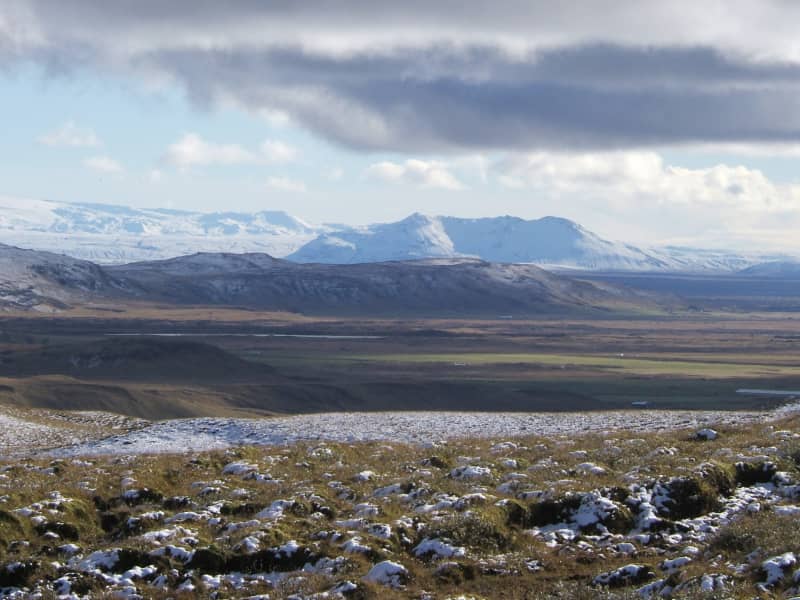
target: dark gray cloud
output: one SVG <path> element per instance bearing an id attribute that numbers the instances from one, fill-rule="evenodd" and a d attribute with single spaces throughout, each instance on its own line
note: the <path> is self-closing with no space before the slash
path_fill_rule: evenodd
<path id="1" fill-rule="evenodd" d="M 356 149 L 410 151 L 469 151 L 491 149 L 579 149 L 636 147 L 694 143 L 800 142 L 800 64 L 794 54 L 794 35 L 784 22 L 798 16 L 799 4 L 780 1 L 738 2 L 738 11 L 724 10 L 717 2 L 577 2 L 561 8 L 549 2 L 464 3 L 460 2 L 232 2 L 48 2 L 10 3 L 11 9 L 0 8 L 0 54 L 8 61 L 35 61 L 61 73 L 77 66 L 127 71 L 138 76 L 165 76 L 183 86 L 192 102 L 209 108 L 222 101 L 237 103 L 250 110 L 283 110 L 314 133 Z"/>
<path id="2" fill-rule="evenodd" d="M 687 143 L 790 142 L 800 139 L 799 67 L 781 63 L 757 65 L 729 62 L 710 49 L 666 50 L 593 46 L 547 51 L 523 61 L 486 48 L 433 48 L 381 56 L 326 57 L 292 49 L 261 51 L 201 52 L 194 51 L 162 52 L 144 59 L 178 78 L 197 102 L 205 106 L 227 97 L 255 110 L 266 106 L 282 109 L 310 128 L 335 141 L 358 148 L 418 151 L 549 148 L 564 149 L 640 146 Z"/>

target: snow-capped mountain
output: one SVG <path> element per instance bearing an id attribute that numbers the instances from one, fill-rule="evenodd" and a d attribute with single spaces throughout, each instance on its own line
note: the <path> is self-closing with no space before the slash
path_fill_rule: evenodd
<path id="1" fill-rule="evenodd" d="M 327 229 L 311 225 L 282 211 L 265 211 L 253 213 L 231 212 L 206 213 L 165 209 L 142 209 L 111 205 L 79 203 L 75 204 L 5 197 L 0 197 L 0 243 L 67 254 L 71 256 L 104 264 L 160 259 L 194 253 L 198 251 L 261 252 L 282 256 L 294 251 Z"/>
<path id="2" fill-rule="evenodd" d="M 547 267 L 633 271 L 707 271 L 734 272 L 761 262 L 787 259 L 775 256 L 744 256 L 730 252 L 675 247 L 647 248 L 606 240 L 572 221 L 555 217 L 527 220 L 511 216 L 472 219 L 414 214 L 400 221 L 359 227 L 340 225 L 313 225 L 281 211 L 207 213 L 166 209 L 140 209 L 114 205 L 78 204 L 0 197 L 0 243 L 64 254 L 103 265 L 167 259 L 199 252 L 260 253 L 304 263 L 350 264 L 413 259 L 469 257 L 494 262 L 531 263 Z"/>
<path id="3" fill-rule="evenodd" d="M 796 279 L 800 278 L 800 261 L 770 261 L 750 266 L 742 270 L 740 274 L 748 276 L 772 278 Z"/>
<path id="4" fill-rule="evenodd" d="M 414 259 L 425 257 L 475 257 L 494 262 L 531 263 L 552 267 L 598 270 L 674 271 L 736 271 L 762 259 L 723 252 L 670 247 L 666 248 L 643 249 L 632 245 L 606 240 L 570 220 L 555 217 L 527 220 L 511 216 L 471 219 L 415 214 L 398 222 L 325 232 L 286 258 L 300 262 L 351 263 Z"/>
<path id="5" fill-rule="evenodd" d="M 312 262 L 336 264 L 364 263 L 397 260 L 411 260 L 425 258 L 447 258 L 467 255 L 456 250 L 440 219 L 419 214 L 414 214 L 398 222 L 381 224 L 358 228 L 344 229 L 322 234 L 286 258 L 298 262 Z"/>

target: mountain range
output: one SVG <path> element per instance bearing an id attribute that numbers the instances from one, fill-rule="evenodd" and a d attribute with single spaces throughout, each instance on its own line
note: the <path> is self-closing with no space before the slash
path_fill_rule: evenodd
<path id="1" fill-rule="evenodd" d="M 514 263 L 530 263 L 548 267 L 594 270 L 673 271 L 734 271 L 761 261 L 755 258 L 720 252 L 676 248 L 642 249 L 632 245 L 606 240 L 568 219 L 551 217 L 529 220 L 511 216 L 471 219 L 451 217 L 434 217 L 416 213 L 398 222 L 324 232 L 287 257 L 292 261 L 345 264 L 393 260 L 410 260 L 432 257 L 474 257 L 493 262 Z"/>
<path id="2" fill-rule="evenodd" d="M 326 231 L 325 227 L 313 226 L 282 211 L 263 211 L 254 213 L 228 212 L 207 213 L 166 209 L 143 209 L 112 205 L 80 203 L 67 203 L 6 197 L 0 196 L 0 243 L 27 248 L 61 253 L 102 264 L 118 264 L 136 261 L 162 259 L 199 252 L 264 252 L 279 256 L 288 255 Z"/>
<path id="3" fill-rule="evenodd" d="M 659 302 L 654 295 L 606 284 L 583 281 L 550 273 L 534 265 L 494 263 L 468 258 L 433 259 L 344 265 L 302 264 L 257 253 L 244 254 L 204 253 L 164 260 L 113 266 L 104 266 L 51 253 L 0 246 L 0 308 L 7 310 L 23 309 L 53 312 L 72 306 L 127 302 L 180 306 L 229 306 L 249 309 L 324 314 L 413 315 L 458 315 L 549 314 L 581 311 L 638 310 L 655 308 Z"/>
<path id="4" fill-rule="evenodd" d="M 207 213 L 166 209 L 142 209 L 111 205 L 71 203 L 0 197 L 0 243 L 64 254 L 99 264 L 118 264 L 171 258 L 200 252 L 263 253 L 303 263 L 353 264 L 433 258 L 475 258 L 491 262 L 528 263 L 549 267 L 594 270 L 698 272 L 734 272 L 762 262 L 787 260 L 786 256 L 744 255 L 730 252 L 676 247 L 644 248 L 604 239 L 567 218 L 547 217 L 531 220 L 510 216 L 471 219 L 415 214 L 396 222 L 354 227 L 343 225 L 315 225 L 281 211 Z"/>

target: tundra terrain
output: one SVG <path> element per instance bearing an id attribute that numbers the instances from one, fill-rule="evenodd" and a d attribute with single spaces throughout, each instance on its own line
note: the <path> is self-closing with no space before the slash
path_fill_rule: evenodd
<path id="1" fill-rule="evenodd" d="M 799 592 L 800 428 L 795 405 L 778 412 L 743 415 L 739 424 L 721 413 L 647 415 L 646 411 L 595 418 L 595 430 L 576 414 L 559 421 L 529 420 L 529 431 L 508 429 L 509 417 L 486 414 L 480 419 L 460 413 L 431 421 L 431 413 L 371 419 L 359 414 L 330 423 L 322 416 L 317 425 L 275 419 L 273 433 L 294 431 L 295 439 L 253 435 L 243 421 L 212 419 L 193 423 L 169 422 L 148 428 L 92 415 L 98 427 L 117 428 L 119 434 L 98 440 L 36 449 L 0 460 L 0 592 L 4 598 L 416 598 L 420 599 L 657 598 L 759 598 L 795 596 Z M 58 425 L 32 422 L 23 435 Z M 252 421 L 266 433 L 272 420 Z M 39 417 L 17 413 L 17 422 Z M 236 441 L 222 433 L 240 432 Z"/>

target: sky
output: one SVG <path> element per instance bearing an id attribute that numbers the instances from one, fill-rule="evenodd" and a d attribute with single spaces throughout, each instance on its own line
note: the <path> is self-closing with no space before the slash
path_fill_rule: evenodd
<path id="1" fill-rule="evenodd" d="M 800 3 L 791 0 L 545 1 L 285 1 L 146 0 L 106 3 L 89 0 L 4 0 L 0 5 L 0 196 L 212 211 L 284 210 L 312 222 L 360 224 L 398 220 L 413 212 L 471 217 L 509 214 L 529 218 L 553 215 L 570 218 L 604 236 L 631 242 L 800 253 L 800 36 Z"/>

